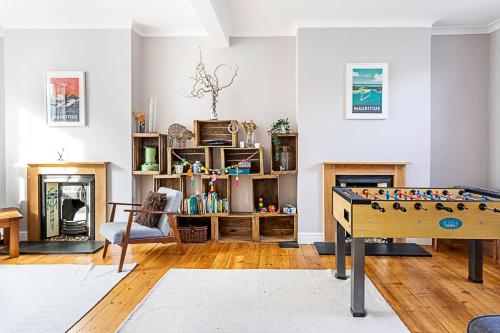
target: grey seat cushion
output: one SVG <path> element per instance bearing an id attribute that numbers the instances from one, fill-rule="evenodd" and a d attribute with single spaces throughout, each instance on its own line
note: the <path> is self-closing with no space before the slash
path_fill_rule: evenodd
<path id="1" fill-rule="evenodd" d="M 114 244 L 120 244 L 123 238 L 127 224 L 127 222 L 110 222 L 102 225 L 100 231 L 101 234 L 109 241 Z M 130 235 L 130 239 L 147 238 L 151 238 L 162 237 L 164 236 L 161 230 L 156 227 L 150 228 L 134 222 L 131 226 Z"/>
<path id="2" fill-rule="evenodd" d="M 485 315 L 487 316 L 482 316 L 475 318 L 469 323 L 467 331 L 469 333 L 500 333 L 500 315 Z"/>

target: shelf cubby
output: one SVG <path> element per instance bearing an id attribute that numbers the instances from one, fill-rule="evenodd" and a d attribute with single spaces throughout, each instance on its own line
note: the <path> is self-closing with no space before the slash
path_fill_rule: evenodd
<path id="1" fill-rule="evenodd" d="M 266 209 L 270 204 L 274 204 L 279 212 L 279 177 L 276 175 L 260 175 L 258 176 L 252 176 L 253 204 L 253 208 L 256 212 L 258 209 L 258 205 L 259 197 L 263 197 Z"/>
<path id="2" fill-rule="evenodd" d="M 206 168 L 212 168 L 212 161 L 211 157 L 210 148 L 204 147 L 206 148 L 168 148 L 167 151 L 168 158 L 167 167 L 167 172 L 172 175 L 174 162 L 178 161 L 181 162 L 180 158 L 174 155 L 174 153 L 187 161 L 192 164 L 199 160 Z M 185 166 L 183 171 L 185 174 L 188 170 L 188 167 Z"/>
<path id="3" fill-rule="evenodd" d="M 212 217 L 208 216 L 192 215 L 177 215 L 176 218 L 177 222 L 177 226 L 181 227 L 192 226 L 197 226 L 195 227 L 203 226 L 207 226 L 207 241 L 211 241 L 212 239 L 213 227 L 212 221 Z"/>
<path id="4" fill-rule="evenodd" d="M 290 147 L 291 160 L 289 170 L 280 171 L 280 160 L 276 161 L 275 158 L 276 148 L 274 144 L 272 144 L 271 151 L 271 174 L 281 175 L 292 174 L 297 174 L 298 164 L 297 158 L 298 154 L 298 133 L 284 133 L 276 135 L 281 139 L 281 147 L 287 146 Z"/>
<path id="5" fill-rule="evenodd" d="M 218 217 L 218 233 L 217 240 L 220 242 L 251 242 L 253 239 L 253 215 L 242 215 L 232 215 L 225 217 Z"/>
<path id="6" fill-rule="evenodd" d="M 229 211 L 226 213 L 217 213 L 220 214 L 228 214 L 230 210 L 231 204 L 231 184 L 230 177 L 226 175 L 218 176 L 214 184 L 214 191 L 221 197 L 228 200 Z M 209 175 L 201 175 L 201 181 L 202 193 L 210 193 L 210 186 L 209 184 L 213 177 Z"/>
<path id="7" fill-rule="evenodd" d="M 155 193 L 160 187 L 164 187 L 174 189 L 183 193 L 183 195 L 185 194 L 186 184 L 186 178 L 180 175 L 175 174 L 173 175 L 155 175 L 153 176 L 154 182 L 154 187 Z"/>
<path id="8" fill-rule="evenodd" d="M 237 147 L 238 133 L 230 133 L 229 129 L 235 130 L 237 126 L 237 120 L 194 120 L 194 143 L 195 147 Z M 226 141 L 224 144 L 214 144 L 214 142 L 219 140 Z"/>
<path id="9" fill-rule="evenodd" d="M 160 174 L 165 173 L 166 169 L 166 160 L 165 152 L 167 141 L 167 137 L 165 134 L 157 133 L 132 133 L 133 145 L 133 159 L 132 163 L 134 175 L 156 175 Z M 156 161 L 159 165 L 159 171 L 142 171 L 141 166 L 145 161 L 145 156 L 144 147 L 156 147 Z"/>
<path id="10" fill-rule="evenodd" d="M 263 148 L 221 148 L 221 167 L 228 167 L 234 165 L 236 165 L 244 159 L 248 159 L 251 163 L 250 174 L 257 175 L 264 175 L 264 167 Z M 248 157 L 253 156 L 250 158 Z"/>
<path id="11" fill-rule="evenodd" d="M 293 214 L 265 214 L 257 214 L 259 223 L 258 224 L 260 240 L 262 242 L 270 242 L 293 241 L 297 241 L 297 215 Z"/>

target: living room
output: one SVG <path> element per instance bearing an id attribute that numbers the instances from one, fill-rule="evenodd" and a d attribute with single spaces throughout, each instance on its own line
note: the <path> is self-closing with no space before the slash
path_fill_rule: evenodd
<path id="1" fill-rule="evenodd" d="M 0 316 L 5 332 L 167 331 L 176 332 L 273 332 L 286 329 L 302 332 L 342 330 L 349 332 L 498 332 L 500 308 L 499 249 L 500 241 L 500 110 L 497 92 L 500 86 L 500 2 L 488 0 L 449 0 L 428 4 L 413 0 L 402 6 L 391 1 L 290 1 L 174 0 L 120 1 L 0 0 Z"/>

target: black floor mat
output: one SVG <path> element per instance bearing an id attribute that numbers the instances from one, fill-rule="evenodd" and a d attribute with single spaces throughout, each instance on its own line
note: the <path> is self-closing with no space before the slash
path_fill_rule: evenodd
<path id="1" fill-rule="evenodd" d="M 91 254 L 96 252 L 104 246 L 104 241 L 20 241 L 20 253 L 23 254 Z M 8 247 L 0 248 L 0 255 L 5 255 L 9 253 Z"/>
<path id="2" fill-rule="evenodd" d="M 291 241 L 286 241 L 282 242 L 279 242 L 279 247 L 282 248 L 299 248 L 299 244 L 297 242 Z"/>
<path id="3" fill-rule="evenodd" d="M 421 257 L 432 257 L 432 254 L 428 252 L 418 245 L 414 243 L 391 243 L 387 244 L 373 243 L 365 243 L 365 255 L 370 256 L 398 256 Z M 319 255 L 335 255 L 335 242 L 315 242 L 314 245 Z M 351 243 L 346 243 L 346 255 L 350 255 L 351 249 Z"/>

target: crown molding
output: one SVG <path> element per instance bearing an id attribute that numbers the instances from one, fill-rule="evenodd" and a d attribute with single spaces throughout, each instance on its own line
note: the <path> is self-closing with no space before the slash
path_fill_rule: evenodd
<path id="1" fill-rule="evenodd" d="M 0 26 L 3 30 L 18 29 L 131 29 L 133 21 L 130 19 L 104 18 L 66 18 L 68 19 L 60 18 L 56 19 L 50 18 L 17 19 L 0 18 Z"/>
<path id="2" fill-rule="evenodd" d="M 328 20 L 320 19 L 300 20 L 295 23 L 296 30 L 306 28 L 431 28 L 433 24 L 438 20 L 434 18 L 423 18 L 421 19 L 395 19 L 373 20 Z"/>
<path id="3" fill-rule="evenodd" d="M 444 26 L 443 27 L 439 26 L 437 27 L 433 27 L 432 30 L 432 35 L 459 35 L 482 34 L 488 34 L 488 26 L 453 26 L 448 27 Z"/>
<path id="4" fill-rule="evenodd" d="M 143 37 L 207 37 L 207 34 L 205 30 L 201 29 L 180 28 L 154 27 L 145 26 L 134 21 L 131 28 L 138 34 Z"/>
<path id="5" fill-rule="evenodd" d="M 488 33 L 491 33 L 496 31 L 500 29 L 500 18 L 496 20 L 489 24 L 488 29 Z"/>

